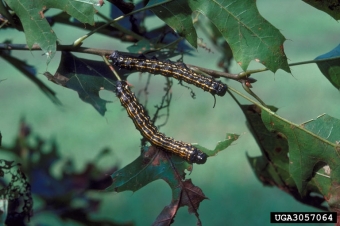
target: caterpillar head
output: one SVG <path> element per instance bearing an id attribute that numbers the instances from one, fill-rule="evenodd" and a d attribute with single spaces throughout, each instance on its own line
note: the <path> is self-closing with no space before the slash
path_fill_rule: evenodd
<path id="1" fill-rule="evenodd" d="M 208 156 L 204 153 L 196 148 L 194 148 L 194 150 L 190 157 L 189 162 L 199 164 L 204 164 L 206 161 Z"/>

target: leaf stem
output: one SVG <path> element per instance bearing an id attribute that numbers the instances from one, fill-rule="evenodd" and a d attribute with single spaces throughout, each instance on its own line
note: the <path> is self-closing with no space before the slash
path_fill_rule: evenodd
<path id="1" fill-rule="evenodd" d="M 316 59 L 307 61 L 303 61 L 294 63 L 288 64 L 288 66 L 294 66 L 307 64 L 323 62 L 328 61 L 340 59 L 340 56 L 338 56 L 336 57 L 327 58 L 321 59 Z M 248 70 L 239 74 L 241 78 L 242 77 L 246 77 L 252 74 L 253 74 L 269 70 L 268 68 L 261 68 L 263 69 Z"/>
<path id="2" fill-rule="evenodd" d="M 116 71 L 113 67 L 109 62 L 105 56 L 104 54 L 103 57 L 102 55 L 103 60 L 113 73 L 117 79 L 119 81 L 121 81 L 122 80 L 118 73 Z"/>
<path id="3" fill-rule="evenodd" d="M 242 86 L 246 92 L 247 92 L 251 95 L 264 106 L 265 106 L 267 107 L 265 103 L 249 88 L 246 83 L 247 82 L 242 82 Z"/>
<path id="4" fill-rule="evenodd" d="M 93 30 L 87 34 L 77 39 L 73 44 L 73 46 L 80 46 L 83 41 L 90 36 L 99 30 L 109 25 L 113 24 L 122 19 L 136 13 L 147 10 L 160 5 L 173 1 L 174 0 L 166 0 L 162 2 L 161 2 L 148 6 L 142 8 L 131 12 L 127 14 L 120 16 L 101 26 Z"/>
<path id="5" fill-rule="evenodd" d="M 265 107 L 263 106 L 257 102 L 248 97 L 237 90 L 229 86 L 228 85 L 228 89 L 242 97 L 247 100 L 259 107 L 261 107 L 259 108 Z"/>
<path id="6" fill-rule="evenodd" d="M 218 78 L 222 77 L 231 79 L 235 80 L 239 80 L 239 78 L 238 74 L 232 74 L 215 70 L 205 68 L 190 64 L 186 64 L 187 67 L 192 68 L 196 68 L 205 73 L 216 78 Z M 256 80 L 251 80 L 254 81 Z"/>
<path id="7" fill-rule="evenodd" d="M 4 20 L 0 25 L 0 29 L 1 28 L 9 22 L 8 20 Z"/>
<path id="8" fill-rule="evenodd" d="M 289 124 L 295 128 L 296 128 L 305 132 L 319 140 L 330 145 L 334 147 L 336 146 L 335 144 L 315 134 L 301 126 L 290 121 L 280 116 L 268 108 L 257 102 L 246 96 L 240 92 L 233 88 L 229 86 L 228 89 L 246 99 L 268 113 L 272 116 L 288 124 Z"/>

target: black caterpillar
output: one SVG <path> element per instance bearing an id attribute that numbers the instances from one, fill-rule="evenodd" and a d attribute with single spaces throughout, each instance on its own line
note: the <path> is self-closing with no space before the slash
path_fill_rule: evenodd
<path id="1" fill-rule="evenodd" d="M 205 91 L 209 92 L 213 95 L 224 96 L 227 90 L 227 85 L 208 77 L 201 75 L 186 67 L 186 64 L 173 62 L 169 60 L 163 61 L 156 59 L 149 59 L 144 56 L 135 57 L 123 55 L 117 51 L 114 51 L 110 56 L 112 63 L 120 68 L 131 70 L 135 70 L 143 72 L 148 72 L 152 74 L 159 74 L 163 75 L 167 77 L 172 77 L 178 80 L 182 80 L 197 87 L 201 88 Z"/>
<path id="2" fill-rule="evenodd" d="M 130 90 L 126 82 L 127 81 L 117 81 L 116 86 L 116 94 L 119 99 L 121 103 L 125 108 L 129 116 L 133 121 L 136 127 L 140 132 L 150 143 L 154 145 L 162 148 L 166 151 L 177 155 L 191 163 L 204 164 L 207 159 L 207 155 L 198 149 L 194 147 L 190 144 L 179 141 L 177 141 L 172 138 L 166 137 L 164 134 L 160 133 L 150 120 L 143 107 L 137 100 L 134 94 Z"/>

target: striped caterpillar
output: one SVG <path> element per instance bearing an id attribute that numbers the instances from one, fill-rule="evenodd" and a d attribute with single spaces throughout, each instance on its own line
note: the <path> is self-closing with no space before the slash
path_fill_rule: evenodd
<path id="1" fill-rule="evenodd" d="M 186 64 L 173 62 L 169 60 L 163 61 L 156 59 L 147 59 L 145 56 L 135 57 L 123 55 L 117 51 L 114 51 L 110 56 L 110 58 L 114 64 L 120 68 L 131 70 L 135 70 L 143 72 L 148 72 L 152 74 L 159 74 L 163 75 L 167 77 L 172 77 L 178 80 L 182 80 L 186 82 L 202 89 L 209 92 L 213 95 L 224 96 L 227 90 L 227 85 L 208 77 L 201 75 L 186 67 Z"/>
<path id="2" fill-rule="evenodd" d="M 125 108 L 129 116 L 133 121 L 136 127 L 140 132 L 142 136 L 146 138 L 150 143 L 176 155 L 180 156 L 182 158 L 191 163 L 204 164 L 207 159 L 207 155 L 190 144 L 179 141 L 177 141 L 172 138 L 166 137 L 164 134 L 160 133 L 150 120 L 143 107 L 137 100 L 134 94 L 130 90 L 126 82 L 127 81 L 117 81 L 116 86 L 116 94 L 119 99 L 121 103 Z"/>

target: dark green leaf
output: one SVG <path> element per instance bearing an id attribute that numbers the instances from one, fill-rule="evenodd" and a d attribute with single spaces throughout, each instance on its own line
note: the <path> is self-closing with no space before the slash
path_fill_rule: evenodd
<path id="1" fill-rule="evenodd" d="M 18 16 L 22 24 L 26 37 L 28 47 L 31 48 L 34 44 L 38 44 L 45 53 L 47 57 L 48 62 L 52 59 L 55 54 L 56 50 L 56 45 L 57 37 L 54 32 L 45 18 L 44 13 L 45 10 L 51 8 L 56 8 L 62 10 L 66 12 L 81 22 L 86 23 L 93 25 L 94 21 L 93 17 L 95 13 L 93 5 L 80 2 L 81 1 L 69 0 L 46 0 L 42 1 L 38 0 L 4 0 Z"/>
<path id="2" fill-rule="evenodd" d="M 246 70 L 250 62 L 254 60 L 264 65 L 270 70 L 274 72 L 280 69 L 290 72 L 283 46 L 285 39 L 278 29 L 277 29 L 262 17 L 259 13 L 256 6 L 256 1 L 250 0 L 237 1 L 231 0 L 218 0 L 214 1 L 196 0 L 178 0 L 152 8 L 152 11 L 163 20 L 181 36 L 185 37 L 192 46 L 197 47 L 197 36 L 192 19 L 192 13 L 196 11 L 206 16 L 216 27 L 221 33 L 232 49 L 235 59 L 242 69 Z M 158 0 L 152 0 L 147 4 L 152 5 L 158 2 Z"/>
<path id="3" fill-rule="evenodd" d="M 340 5 L 339 1 L 335 0 L 319 1 L 321 0 L 303 0 L 303 1 L 312 6 L 320 10 L 325 12 L 331 16 L 336 20 L 339 20 L 340 18 Z"/>
<path id="4" fill-rule="evenodd" d="M 101 99 L 99 96 L 99 91 L 104 89 L 110 91 L 115 92 L 115 87 L 116 79 L 109 68 L 104 62 L 100 61 L 96 61 L 79 58 L 75 56 L 68 52 L 62 52 L 60 64 L 54 76 L 47 72 L 43 74 L 51 81 L 55 83 L 69 88 L 78 92 L 79 96 L 83 101 L 88 103 L 95 107 L 96 110 L 102 115 L 104 115 L 106 111 L 106 103 L 111 102 Z"/>
<path id="5" fill-rule="evenodd" d="M 340 45 L 338 45 L 338 46 L 329 52 L 324 54 L 317 57 L 316 60 L 329 59 L 321 62 L 317 62 L 317 64 L 320 70 L 327 79 L 338 89 L 340 89 Z M 332 58 L 338 58 L 336 59 L 330 59 Z"/>

